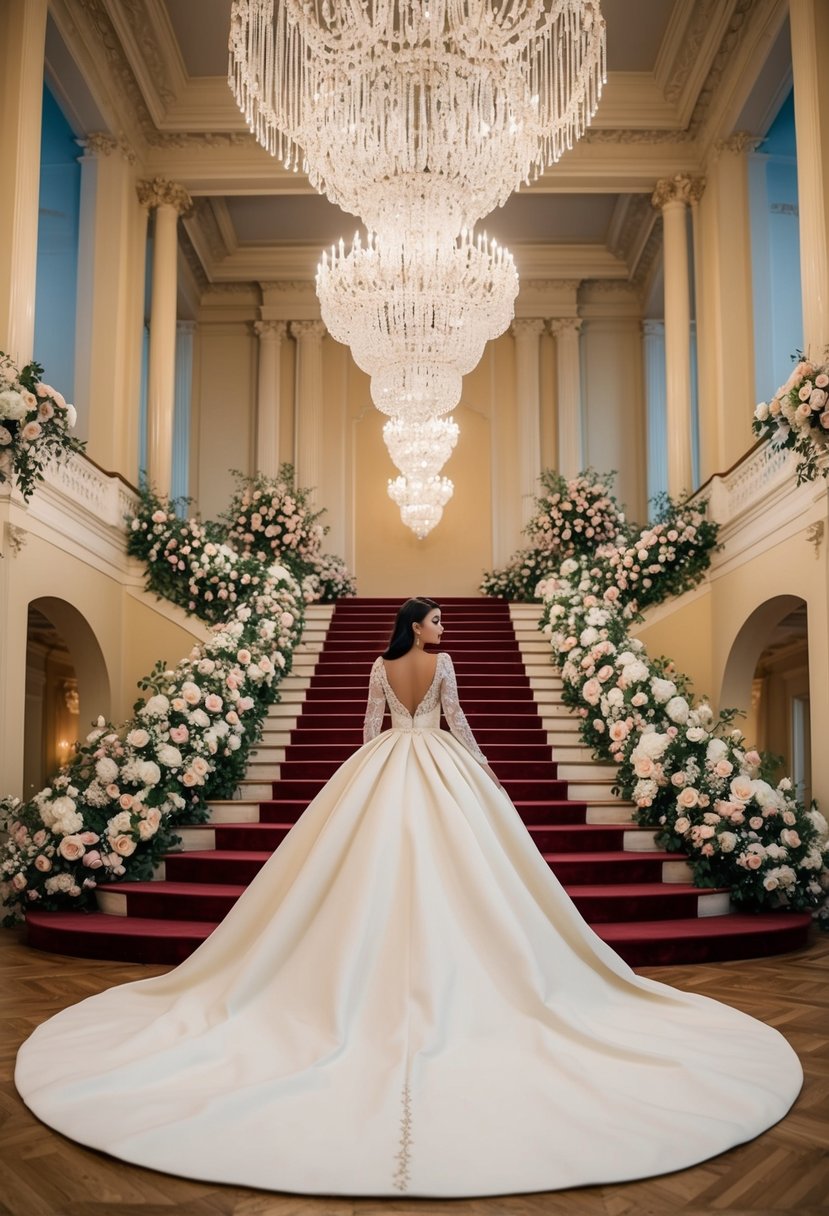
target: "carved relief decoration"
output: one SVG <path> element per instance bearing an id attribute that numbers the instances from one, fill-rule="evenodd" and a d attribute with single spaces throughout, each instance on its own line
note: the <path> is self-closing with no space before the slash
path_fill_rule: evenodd
<path id="1" fill-rule="evenodd" d="M 180 215 L 189 215 L 193 207 L 193 201 L 188 191 L 182 186 L 159 176 L 149 179 L 142 179 L 137 184 L 137 191 L 139 202 L 150 209 L 165 205 L 175 206 Z"/>
<path id="2" fill-rule="evenodd" d="M 685 204 L 699 201 L 705 189 L 705 178 L 683 174 L 678 174 L 671 178 L 660 179 L 657 183 L 651 199 L 652 207 L 661 208 L 672 202 L 681 202 Z"/>

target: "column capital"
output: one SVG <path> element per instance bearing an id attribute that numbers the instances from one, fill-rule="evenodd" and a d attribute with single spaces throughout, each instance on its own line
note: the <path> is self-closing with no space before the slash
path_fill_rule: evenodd
<path id="1" fill-rule="evenodd" d="M 511 328 L 511 332 L 516 339 L 523 339 L 538 338 L 543 334 L 545 326 L 544 320 L 540 318 L 517 318 L 512 323 Z"/>
<path id="2" fill-rule="evenodd" d="M 260 342 L 271 341 L 277 341 L 281 342 L 285 337 L 287 333 L 287 324 L 285 321 L 271 320 L 260 320 L 253 323 L 253 330 Z"/>
<path id="3" fill-rule="evenodd" d="M 645 337 L 664 336 L 665 330 L 665 325 L 664 320 L 656 319 L 644 319 L 641 323 L 642 332 Z"/>
<path id="4" fill-rule="evenodd" d="M 197 329 L 197 322 L 189 319 L 182 320 L 180 319 L 176 321 L 176 327 L 177 333 L 193 335 Z"/>
<path id="5" fill-rule="evenodd" d="M 571 333 L 577 336 L 581 329 L 583 322 L 581 318 L 575 317 L 558 317 L 550 319 L 549 324 L 550 333 L 556 338 L 562 335 Z"/>
<path id="6" fill-rule="evenodd" d="M 306 320 L 304 321 L 294 321 L 290 322 L 290 332 L 293 337 L 299 341 L 314 339 L 321 341 L 327 332 L 324 322 L 320 320 Z"/>
<path id="7" fill-rule="evenodd" d="M 150 209 L 166 206 L 173 206 L 181 216 L 186 215 L 193 209 L 193 201 L 188 191 L 182 186 L 159 176 L 149 179 L 142 179 L 137 184 L 137 194 L 140 203 Z"/>
<path id="8" fill-rule="evenodd" d="M 105 132 L 92 132 L 74 141 L 82 149 L 82 159 L 89 158 L 95 159 L 108 157 L 117 151 L 130 165 L 136 161 L 136 154 L 129 144 L 122 138 L 116 138 Z"/>
<path id="9" fill-rule="evenodd" d="M 691 176 L 683 174 L 678 174 L 671 178 L 660 179 L 657 183 L 651 198 L 652 205 L 657 209 L 661 209 L 673 202 L 679 202 L 685 204 L 698 202 L 705 189 L 706 179 L 701 176 Z"/>
<path id="10" fill-rule="evenodd" d="M 763 141 L 762 137 L 755 136 L 746 131 L 739 131 L 724 139 L 714 141 L 714 151 L 717 156 L 726 153 L 741 155 L 745 153 L 754 151 Z"/>

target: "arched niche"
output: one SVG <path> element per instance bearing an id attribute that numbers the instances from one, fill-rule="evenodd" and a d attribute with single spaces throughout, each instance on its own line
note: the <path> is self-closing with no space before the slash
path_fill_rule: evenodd
<path id="1" fill-rule="evenodd" d="M 800 785 L 800 795 L 809 798 L 811 779 L 809 692 L 809 665 L 807 603 L 800 597 L 789 594 L 770 598 L 754 609 L 736 635 L 725 666 L 720 705 L 746 711 L 746 721 L 739 723 L 750 743 L 783 758 L 785 775 L 791 775 Z"/>
<path id="2" fill-rule="evenodd" d="M 111 710 L 110 682 L 103 653 L 93 630 L 84 616 L 70 603 L 57 597 L 42 597 L 31 601 L 28 607 L 26 708 L 24 762 L 24 791 L 29 796 L 70 755 L 72 745 L 88 733 L 90 722 L 100 714 L 109 717 Z"/>

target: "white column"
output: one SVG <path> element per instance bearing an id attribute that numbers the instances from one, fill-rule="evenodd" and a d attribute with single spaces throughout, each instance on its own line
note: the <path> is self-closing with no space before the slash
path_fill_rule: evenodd
<path id="1" fill-rule="evenodd" d="M 665 323 L 658 320 L 646 320 L 642 322 L 643 346 L 643 358 L 647 419 L 647 495 L 649 500 L 659 493 L 668 490 L 666 397 L 665 356 Z"/>
<path id="2" fill-rule="evenodd" d="M 687 205 L 693 193 L 701 189 L 700 182 L 678 174 L 674 179 L 663 179 L 658 183 L 652 199 L 653 205 L 661 209 L 663 217 L 665 344 L 666 366 L 666 405 L 668 440 L 668 488 L 672 498 L 692 489 L 691 432 L 690 294 L 688 251 Z"/>
<path id="3" fill-rule="evenodd" d="M 3 185 L 0 191 L 0 347 L 23 366 L 32 359 L 34 335 L 43 78 L 47 0 L 3 0 L 0 4 L 0 163 L 3 167 Z"/>
<path id="4" fill-rule="evenodd" d="M 256 449 L 256 470 L 268 476 L 276 476 L 279 466 L 281 346 L 287 331 L 287 322 L 268 320 L 255 322 L 253 328 L 259 340 Z"/>
<path id="5" fill-rule="evenodd" d="M 176 326 L 175 395 L 172 456 L 171 493 L 174 498 L 185 498 L 189 492 L 189 472 L 191 405 L 194 337 L 196 326 L 195 321 L 178 321 Z"/>
<path id="6" fill-rule="evenodd" d="M 103 468 L 134 475 L 128 455 L 133 446 L 127 438 L 138 425 L 138 397 L 134 370 L 140 355 L 141 332 L 138 322 L 139 308 L 143 312 L 144 281 L 143 264 L 137 266 L 133 255 L 137 237 L 146 242 L 146 211 L 135 198 L 134 155 L 128 147 L 105 133 L 93 133 L 78 142 L 82 145 L 75 366 L 75 399 L 88 441 L 88 454 Z"/>
<path id="7" fill-rule="evenodd" d="M 312 490 L 312 500 L 318 508 L 323 505 L 320 500 L 320 484 L 322 468 L 323 421 L 322 380 L 322 341 L 327 329 L 321 320 L 291 322 L 290 331 L 297 343 L 295 411 L 295 464 L 297 485 Z"/>
<path id="8" fill-rule="evenodd" d="M 151 181 L 139 182 L 139 201 L 155 210 L 148 386 L 147 474 L 150 484 L 162 495 L 170 495 L 172 480 L 172 457 L 175 392 L 176 313 L 177 299 L 177 226 L 179 215 L 189 210 L 192 204 L 189 194 L 181 186 L 157 177 Z"/>
<path id="9" fill-rule="evenodd" d="M 521 500 L 521 523 L 524 527 L 533 515 L 535 498 L 539 491 L 538 481 L 541 471 L 540 448 L 540 360 L 539 341 L 544 329 L 544 320 L 534 319 L 517 319 L 511 324 L 515 343 L 516 400 L 518 424 L 518 441 L 519 485 Z"/>
<path id="10" fill-rule="evenodd" d="M 792 59 L 794 86 L 802 297 L 803 302 L 804 352 L 814 359 L 821 359 L 829 339 L 829 83 L 826 72 L 826 57 L 829 46 L 829 5 L 826 0 L 789 0 Z"/>
<path id="11" fill-rule="evenodd" d="M 581 386 L 581 370 L 579 337 L 582 321 L 576 317 L 554 318 L 549 324 L 556 343 L 558 443 L 558 471 L 567 478 L 575 477 L 584 467 L 582 428 Z"/>

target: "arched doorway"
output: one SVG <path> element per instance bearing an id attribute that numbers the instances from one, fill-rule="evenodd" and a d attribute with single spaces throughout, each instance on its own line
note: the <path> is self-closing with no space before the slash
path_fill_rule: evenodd
<path id="1" fill-rule="evenodd" d="M 56 598 L 44 597 L 30 602 L 27 622 L 26 697 L 24 743 L 24 797 L 31 797 L 70 756 L 76 741 L 87 734 L 91 720 L 99 714 L 110 715 L 110 687 L 103 654 L 89 623 L 71 604 Z"/>
<path id="2" fill-rule="evenodd" d="M 808 803 L 811 798 L 811 764 L 808 627 L 806 602 L 797 596 L 778 596 L 764 603 L 754 610 L 735 638 L 726 666 L 720 703 L 724 707 L 735 707 L 747 711 L 747 721 L 738 723 L 751 744 L 782 758 L 782 769 L 778 776 L 790 775 L 798 787 L 798 795 Z"/>

